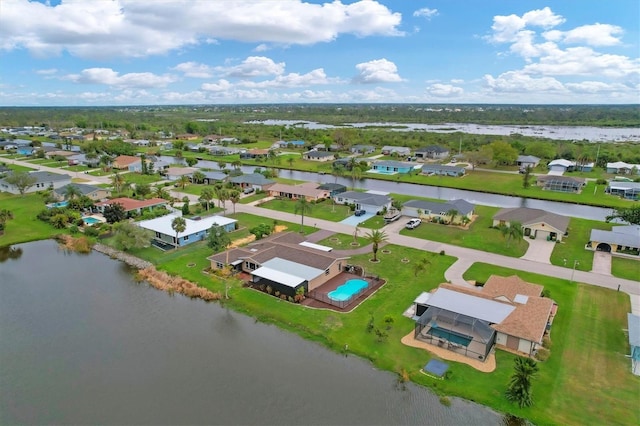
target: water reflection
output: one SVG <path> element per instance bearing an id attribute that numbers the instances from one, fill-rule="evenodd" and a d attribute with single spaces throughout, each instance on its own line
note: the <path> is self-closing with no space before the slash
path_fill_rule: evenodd
<path id="1" fill-rule="evenodd" d="M 23 249 L 19 247 L 9 246 L 0 247 L 0 264 L 8 260 L 12 260 L 19 259 L 23 253 Z"/>

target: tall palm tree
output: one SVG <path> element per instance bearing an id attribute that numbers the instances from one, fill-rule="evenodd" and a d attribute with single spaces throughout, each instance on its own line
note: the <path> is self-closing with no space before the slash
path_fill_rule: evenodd
<path id="1" fill-rule="evenodd" d="M 499 228 L 502 234 L 505 238 L 507 243 L 508 248 L 512 239 L 517 241 L 523 237 L 523 228 L 521 223 L 516 221 L 512 221 L 509 225 L 501 225 Z"/>
<path id="2" fill-rule="evenodd" d="M 155 197 L 164 199 L 168 199 L 170 196 L 168 192 L 166 190 L 162 185 L 157 185 L 156 187 L 155 185 L 153 192 Z"/>
<path id="3" fill-rule="evenodd" d="M 521 408 L 524 407 L 531 406 L 533 403 L 531 391 L 531 381 L 536 375 L 538 371 L 537 362 L 530 358 L 517 357 L 515 360 L 514 371 L 509 383 L 509 386 L 506 392 L 506 396 L 509 401 L 516 402 Z"/>
<path id="4" fill-rule="evenodd" d="M 238 170 L 242 166 L 242 162 L 239 160 L 234 160 L 231 164 L 234 169 Z"/>
<path id="5" fill-rule="evenodd" d="M 190 180 L 188 176 L 186 175 L 182 175 L 178 180 L 179 187 L 180 186 L 183 190 L 190 182 Z"/>
<path id="6" fill-rule="evenodd" d="M 14 217 L 13 212 L 7 209 L 4 209 L 0 210 L 0 235 L 4 234 L 5 225 L 7 221 L 12 220 Z"/>
<path id="7" fill-rule="evenodd" d="M 218 198 L 220 202 L 223 209 L 223 215 L 227 214 L 226 213 L 226 202 L 229 198 L 229 190 L 225 188 L 222 188 L 218 195 Z"/>
<path id="8" fill-rule="evenodd" d="M 351 177 L 353 181 L 353 186 L 355 189 L 355 183 L 362 178 L 362 169 L 358 166 L 356 166 L 351 169 Z"/>
<path id="9" fill-rule="evenodd" d="M 230 192 L 229 190 L 228 198 L 231 202 L 233 206 L 233 212 L 235 215 L 236 211 L 236 204 L 240 201 L 241 195 L 240 191 L 236 190 L 231 190 Z"/>
<path id="10" fill-rule="evenodd" d="M 386 241 L 388 237 L 385 232 L 376 229 L 369 232 L 366 236 L 367 240 L 372 244 L 373 262 L 377 262 L 378 261 L 377 257 L 377 253 L 380 245 Z"/>
<path id="11" fill-rule="evenodd" d="M 446 215 L 449 216 L 450 220 L 450 224 L 452 224 L 454 223 L 454 219 L 458 216 L 458 212 L 454 207 L 446 212 Z"/>
<path id="12" fill-rule="evenodd" d="M 304 216 L 312 211 L 312 204 L 304 197 L 300 197 L 296 202 L 294 208 L 294 214 L 301 213 L 301 233 L 303 232 L 304 222 Z"/>
<path id="13" fill-rule="evenodd" d="M 117 193 L 120 193 L 125 182 L 124 177 L 116 171 L 111 177 L 111 182 L 115 189 Z"/>
<path id="14" fill-rule="evenodd" d="M 172 220 L 171 225 L 172 229 L 176 232 L 175 241 L 175 247 L 177 250 L 178 246 L 178 237 L 179 233 L 184 232 L 186 229 L 186 222 L 184 218 L 180 216 L 178 216 Z"/>
<path id="15" fill-rule="evenodd" d="M 206 178 L 206 177 L 203 172 L 199 171 L 195 171 L 192 175 L 192 179 L 194 183 L 203 183 Z"/>
<path id="16" fill-rule="evenodd" d="M 73 184 L 70 184 L 65 186 L 64 192 L 64 196 L 65 200 L 72 200 L 77 197 L 79 198 L 82 194 L 77 186 Z"/>
<path id="17" fill-rule="evenodd" d="M 209 188 L 204 188 L 201 193 L 201 197 L 200 195 L 199 200 L 205 204 L 207 212 L 209 210 L 210 204 L 214 197 L 213 189 Z"/>
<path id="18" fill-rule="evenodd" d="M 334 183 L 337 183 L 338 178 L 344 176 L 345 169 L 343 165 L 340 164 L 333 166 L 331 174 L 335 177 Z"/>

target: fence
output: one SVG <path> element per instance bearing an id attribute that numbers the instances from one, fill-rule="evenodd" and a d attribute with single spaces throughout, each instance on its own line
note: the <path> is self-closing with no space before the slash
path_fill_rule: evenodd
<path id="1" fill-rule="evenodd" d="M 359 298 L 363 294 L 371 288 L 372 286 L 377 284 L 381 280 L 377 277 L 367 277 L 367 286 L 361 289 L 357 292 L 353 294 L 349 299 L 342 301 L 334 300 L 329 297 L 328 293 L 317 291 L 319 290 L 313 290 L 308 293 L 308 297 L 310 297 L 314 299 L 333 306 L 343 309 L 347 307 Z"/>

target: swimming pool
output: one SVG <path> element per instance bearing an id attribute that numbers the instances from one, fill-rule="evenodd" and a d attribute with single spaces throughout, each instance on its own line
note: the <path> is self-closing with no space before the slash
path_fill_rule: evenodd
<path id="1" fill-rule="evenodd" d="M 349 300 L 356 294 L 368 286 L 368 282 L 364 280 L 360 279 L 350 279 L 343 284 L 338 287 L 334 290 L 328 293 L 328 297 L 332 300 L 337 301 L 345 301 Z"/>
<path id="2" fill-rule="evenodd" d="M 53 203 L 47 204 L 48 209 L 49 208 L 60 208 L 67 207 L 68 203 L 68 201 L 62 201 L 60 202 Z"/>
<path id="3" fill-rule="evenodd" d="M 94 217 L 86 217 L 82 219 L 85 223 L 86 224 L 91 225 L 96 223 L 100 223 L 101 221 L 98 219 Z"/>
<path id="4" fill-rule="evenodd" d="M 431 328 L 428 332 L 430 335 L 448 340 L 450 342 L 459 344 L 466 347 L 473 339 L 473 337 L 465 335 L 448 330 L 444 330 L 437 328 Z"/>

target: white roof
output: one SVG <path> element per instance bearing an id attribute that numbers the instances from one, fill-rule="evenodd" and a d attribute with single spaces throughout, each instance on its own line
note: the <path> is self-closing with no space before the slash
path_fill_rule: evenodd
<path id="1" fill-rule="evenodd" d="M 333 250 L 333 248 L 331 247 L 321 245 L 312 243 L 310 242 L 305 241 L 300 243 L 299 244 L 299 245 L 310 248 L 320 250 L 325 252 L 329 252 Z"/>
<path id="2" fill-rule="evenodd" d="M 492 323 L 501 323 L 515 308 L 514 306 L 483 298 L 458 292 L 444 288 L 438 288 L 429 299 L 428 305 L 482 320 Z"/>
<path id="3" fill-rule="evenodd" d="M 575 162 L 569 160 L 563 159 L 555 159 L 548 163 L 548 166 L 559 165 L 566 167 L 573 166 L 575 165 Z"/>
<path id="4" fill-rule="evenodd" d="M 427 303 L 429 301 L 431 294 L 432 293 L 426 292 L 422 292 L 414 301 L 414 303 L 423 305 Z"/>
<path id="5" fill-rule="evenodd" d="M 209 230 L 213 225 L 223 226 L 237 222 L 236 220 L 221 216 L 210 216 L 208 217 L 204 217 L 200 220 L 196 220 L 185 218 L 186 227 L 185 231 L 178 234 L 178 238 L 197 233 L 205 230 Z M 172 221 L 180 215 L 174 214 L 168 215 L 153 219 L 139 222 L 137 226 L 156 232 L 172 236 L 177 235 L 171 226 Z"/>
<path id="6" fill-rule="evenodd" d="M 303 283 L 305 280 L 299 277 L 267 267 L 263 266 L 253 271 L 252 274 L 257 276 L 263 278 L 285 285 L 289 287 L 294 288 Z"/>
<path id="7" fill-rule="evenodd" d="M 326 271 L 323 270 L 277 257 L 276 257 L 262 263 L 262 266 L 298 277 L 302 280 L 311 280 L 321 275 Z"/>
<path id="8" fill-rule="evenodd" d="M 378 195 L 389 195 L 389 192 L 385 191 L 369 190 L 367 190 L 366 193 Z"/>

